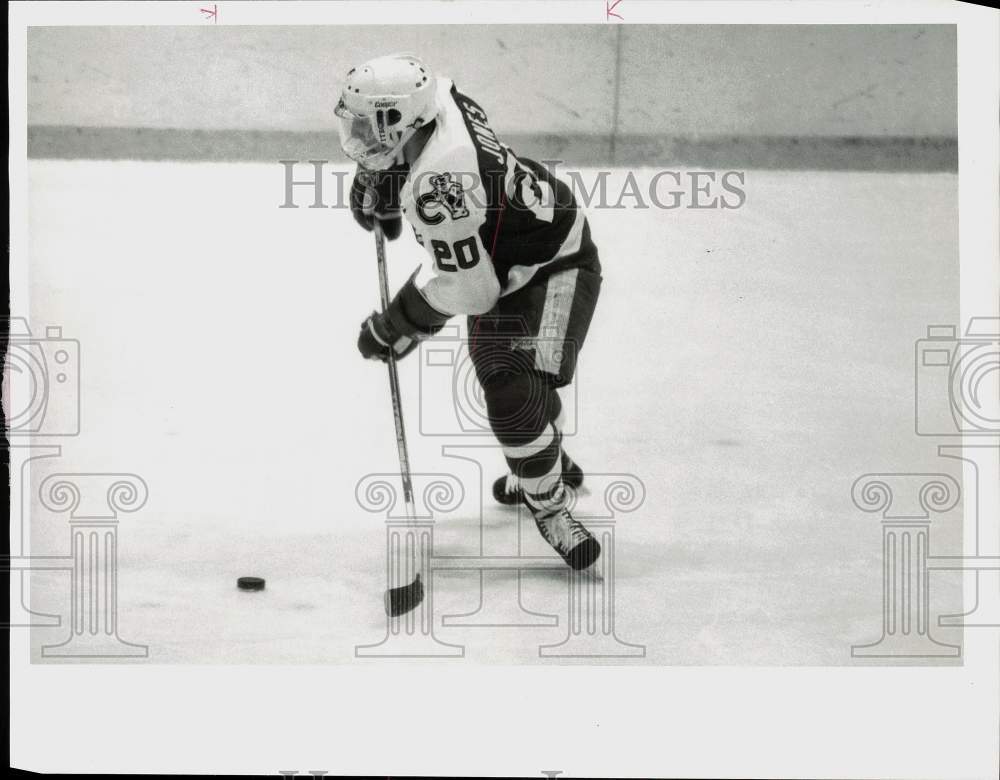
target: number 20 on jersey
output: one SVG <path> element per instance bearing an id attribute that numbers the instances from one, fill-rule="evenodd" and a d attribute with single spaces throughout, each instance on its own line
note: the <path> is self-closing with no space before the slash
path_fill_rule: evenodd
<path id="1" fill-rule="evenodd" d="M 455 272 L 472 268 L 480 262 L 480 256 L 474 235 L 456 242 L 451 246 L 443 240 L 433 239 L 431 243 L 437 268 L 446 272 Z"/>

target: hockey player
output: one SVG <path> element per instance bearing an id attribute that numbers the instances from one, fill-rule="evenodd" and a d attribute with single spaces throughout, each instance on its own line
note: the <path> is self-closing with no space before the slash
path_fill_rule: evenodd
<path id="1" fill-rule="evenodd" d="M 351 68 L 335 112 L 339 120 L 342 149 L 359 167 L 351 189 L 352 214 L 361 226 L 371 231 L 377 218 L 389 240 L 400 236 L 404 214 L 429 256 L 401 288 L 385 313 L 372 313 L 362 324 L 357 346 L 365 358 L 385 360 L 391 350 L 401 359 L 454 315 L 468 315 L 468 349 L 484 394 L 491 427 L 501 446 L 511 472 L 494 483 L 493 496 L 502 504 L 526 503 L 542 535 L 573 569 L 585 569 L 600 556 L 600 543 L 569 512 L 566 485 L 579 488 L 584 474 L 561 448 L 559 388 L 569 384 L 598 299 L 602 271 L 585 216 L 575 203 L 569 188 L 541 165 L 517 155 L 497 138 L 483 109 L 447 79 L 436 77 L 416 56 L 390 54 Z"/>

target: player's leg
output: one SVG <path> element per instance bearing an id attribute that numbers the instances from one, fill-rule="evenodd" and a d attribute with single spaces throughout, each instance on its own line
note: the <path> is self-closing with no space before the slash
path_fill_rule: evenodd
<path id="1" fill-rule="evenodd" d="M 557 391 L 571 382 L 574 378 L 578 356 L 586 338 L 599 295 L 601 279 L 596 267 L 596 251 L 594 261 L 589 267 L 563 270 L 536 281 L 500 301 L 492 319 L 480 321 L 481 336 L 486 333 L 493 341 L 493 353 L 477 364 L 481 383 L 496 366 L 520 357 L 519 370 L 535 370 L 543 376 L 556 395 L 549 405 L 555 416 L 551 422 L 559 434 L 563 428 L 562 408 Z M 497 479 L 493 485 L 493 496 L 499 503 L 513 505 L 523 500 L 523 491 L 519 475 L 512 469 L 508 474 Z M 578 489 L 583 483 L 583 471 L 563 449 L 561 460 L 563 481 L 571 488 Z"/>
<path id="2" fill-rule="evenodd" d="M 559 397 L 549 379 L 535 369 L 521 372 L 494 373 L 485 381 L 483 388 L 492 427 L 511 471 L 519 480 L 524 500 L 532 512 L 537 526 L 544 537 L 573 569 L 582 569 L 591 565 L 600 554 L 600 544 L 569 512 L 567 491 L 562 478 L 561 435 L 554 425 L 558 413 Z"/>
<path id="3" fill-rule="evenodd" d="M 540 532 L 573 568 L 586 568 L 598 557 L 601 546 L 569 513 L 564 471 L 576 465 L 564 458 L 559 420 L 562 407 L 557 389 L 572 381 L 578 354 L 590 323 L 600 286 L 600 274 L 579 267 L 553 273 L 502 299 L 493 312 L 470 320 L 470 351 L 483 389 L 492 428 L 500 443 L 511 472 L 508 481 L 516 481 L 519 494 L 532 511 Z"/>
<path id="4" fill-rule="evenodd" d="M 512 470 L 506 474 L 499 477 L 493 482 L 492 491 L 494 499 L 501 504 L 511 506 L 524 502 L 523 486 L 521 480 Z M 584 479 L 584 471 L 568 454 L 563 443 L 561 458 L 562 479 L 566 486 L 575 490 L 582 486 Z M 553 423 L 555 430 L 561 434 L 564 428 L 564 415 L 561 411 Z"/>

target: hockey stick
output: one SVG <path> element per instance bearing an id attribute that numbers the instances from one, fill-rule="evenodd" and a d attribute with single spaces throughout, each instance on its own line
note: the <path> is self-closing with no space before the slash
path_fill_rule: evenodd
<path id="1" fill-rule="evenodd" d="M 395 355 L 390 347 L 387 362 L 402 486 L 407 520 L 412 523 L 415 518 L 415 509 L 407 445 L 406 441 L 399 382 Z M 386 612 L 390 617 L 405 614 L 420 605 L 424 596 L 424 588 L 418 571 L 413 582 L 406 585 L 388 588 L 384 599 Z M 390 303 L 387 269 L 385 254 L 385 237 L 379 220 L 373 216 L 376 252 L 379 280 L 382 311 L 387 311 Z"/>

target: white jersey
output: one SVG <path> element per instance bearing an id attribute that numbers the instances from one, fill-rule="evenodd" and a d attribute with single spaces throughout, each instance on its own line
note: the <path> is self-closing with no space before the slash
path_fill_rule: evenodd
<path id="1" fill-rule="evenodd" d="M 548 170 L 530 160 L 517 157 L 510 148 L 498 140 L 481 108 L 472 100 L 457 91 L 450 79 L 438 78 L 437 97 L 439 108 L 435 129 L 410 169 L 399 193 L 402 210 L 428 255 L 413 282 L 428 304 L 443 315 L 486 313 L 500 297 L 523 287 L 541 267 L 561 263 L 572 264 L 585 239 L 585 218 L 574 202 L 569 188 Z"/>

